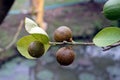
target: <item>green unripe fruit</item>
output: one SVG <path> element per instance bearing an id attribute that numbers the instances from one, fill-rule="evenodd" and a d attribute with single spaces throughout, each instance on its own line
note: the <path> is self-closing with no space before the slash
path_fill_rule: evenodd
<path id="1" fill-rule="evenodd" d="M 38 41 L 33 41 L 35 42 L 31 42 L 28 48 L 28 53 L 33 57 L 37 58 L 41 57 L 44 53 L 45 51 L 44 44 Z"/>
<path id="2" fill-rule="evenodd" d="M 108 0 L 105 4 L 103 8 L 103 13 L 107 19 L 108 18 L 110 20 L 116 20 L 120 19 L 120 0 Z"/>
<path id="3" fill-rule="evenodd" d="M 56 58 L 59 64 L 61 65 L 68 66 L 69 65 L 74 61 L 75 55 L 74 51 L 69 47 L 64 47 L 62 48 L 61 48 L 57 51 L 56 56 Z"/>
<path id="4" fill-rule="evenodd" d="M 54 40 L 58 42 L 69 41 L 69 43 L 72 37 L 72 32 L 70 28 L 65 26 L 60 26 L 62 27 L 57 28 L 54 33 Z"/>

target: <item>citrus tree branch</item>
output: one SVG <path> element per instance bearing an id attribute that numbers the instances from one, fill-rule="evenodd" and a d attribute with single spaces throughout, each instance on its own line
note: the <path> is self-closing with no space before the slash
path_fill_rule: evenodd
<path id="1" fill-rule="evenodd" d="M 65 41 L 61 42 L 49 42 L 49 44 L 54 46 L 55 45 L 87 45 L 85 46 L 92 45 L 96 45 L 94 43 L 90 42 L 70 42 Z M 103 48 L 103 52 L 104 51 L 110 50 L 110 49 L 115 47 L 120 46 L 120 42 L 118 42 L 114 44 L 106 47 L 101 47 Z"/>
<path id="2" fill-rule="evenodd" d="M 112 45 L 105 47 L 103 47 L 103 51 L 105 51 L 110 50 L 110 49 L 115 47 L 120 46 L 120 41 Z"/>
<path id="3" fill-rule="evenodd" d="M 1 53 L 7 50 L 13 46 L 17 39 L 17 37 L 18 37 L 23 25 L 23 19 L 20 23 L 20 24 L 17 31 L 14 36 L 12 41 L 4 48 L 0 48 L 0 53 Z"/>
<path id="4" fill-rule="evenodd" d="M 64 41 L 62 42 L 49 42 L 49 44 L 54 46 L 57 45 L 86 45 L 84 46 L 96 45 L 92 42 L 73 42 L 75 41 L 71 42 Z M 7 50 L 12 46 L 13 46 L 17 39 L 17 37 L 18 37 L 23 25 L 23 21 L 21 21 L 17 31 L 13 38 L 13 40 L 4 48 L 0 48 L 0 53 Z M 103 49 L 103 51 L 107 51 L 108 50 L 115 47 L 120 46 L 120 41 L 112 45 L 106 47 L 102 47 Z"/>
<path id="5" fill-rule="evenodd" d="M 94 45 L 94 43 L 90 42 L 70 42 L 65 41 L 61 42 L 49 42 L 50 45 L 65 45 L 63 44 L 72 45 Z"/>

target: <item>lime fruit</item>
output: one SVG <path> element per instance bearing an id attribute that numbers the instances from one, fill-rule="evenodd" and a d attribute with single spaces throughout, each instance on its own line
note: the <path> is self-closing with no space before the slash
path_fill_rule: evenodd
<path id="1" fill-rule="evenodd" d="M 103 13 L 107 19 L 112 20 L 116 20 L 120 19 L 120 0 L 108 0 L 105 4 L 103 8 Z"/>
<path id="2" fill-rule="evenodd" d="M 58 28 L 54 31 L 54 40 L 58 42 L 61 42 L 66 41 L 70 42 L 70 41 L 72 37 L 72 32 L 70 28 L 66 26 L 62 26 Z"/>
<path id="3" fill-rule="evenodd" d="M 68 66 L 69 65 L 74 61 L 75 55 L 74 51 L 69 47 L 63 47 L 59 49 L 56 53 L 56 58 L 59 64 L 64 66 Z"/>
<path id="4" fill-rule="evenodd" d="M 44 54 L 45 50 L 43 43 L 42 43 L 38 41 L 33 41 L 35 42 L 31 42 L 28 48 L 28 53 L 33 57 L 38 58 L 42 56 Z"/>

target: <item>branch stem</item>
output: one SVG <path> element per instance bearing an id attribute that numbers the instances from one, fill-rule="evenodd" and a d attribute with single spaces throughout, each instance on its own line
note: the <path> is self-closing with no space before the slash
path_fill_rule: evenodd
<path id="1" fill-rule="evenodd" d="M 4 48 L 0 48 L 0 53 L 1 53 L 7 50 L 13 46 L 17 39 L 22 28 L 24 22 L 23 19 L 20 23 L 20 24 L 17 31 L 14 36 L 12 41 Z"/>
<path id="2" fill-rule="evenodd" d="M 103 51 L 105 51 L 110 50 L 110 49 L 115 47 L 120 46 L 120 41 L 112 45 L 105 47 L 103 47 Z"/>
<path id="3" fill-rule="evenodd" d="M 75 41 L 71 42 L 64 41 L 62 42 L 49 42 L 49 44 L 54 46 L 57 45 L 85 45 L 87 46 L 92 45 L 96 45 L 94 43 L 90 42 L 73 42 Z M 106 51 L 110 49 L 115 47 L 120 46 L 120 42 L 118 42 L 112 45 L 106 46 L 108 47 L 103 47 L 103 51 Z"/>
<path id="4" fill-rule="evenodd" d="M 61 42 L 49 42 L 50 45 L 66 45 L 64 44 L 69 45 L 94 45 L 94 43 L 90 42 L 70 42 L 65 41 Z"/>

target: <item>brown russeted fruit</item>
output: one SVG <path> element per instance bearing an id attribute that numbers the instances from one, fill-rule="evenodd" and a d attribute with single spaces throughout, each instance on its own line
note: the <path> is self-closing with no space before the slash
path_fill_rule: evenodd
<path id="1" fill-rule="evenodd" d="M 72 34 L 72 32 L 70 28 L 65 26 L 62 26 L 58 28 L 54 31 L 54 40 L 58 42 L 68 41 L 71 42 Z"/>
<path id="2" fill-rule="evenodd" d="M 35 42 L 31 42 L 28 48 L 28 53 L 33 57 L 37 58 L 41 57 L 44 53 L 45 51 L 44 44 L 38 41 L 33 41 Z"/>
<path id="3" fill-rule="evenodd" d="M 56 53 L 56 58 L 59 64 L 64 66 L 68 66 L 69 65 L 74 61 L 75 55 L 75 54 L 71 47 L 63 47 L 59 49 Z"/>

